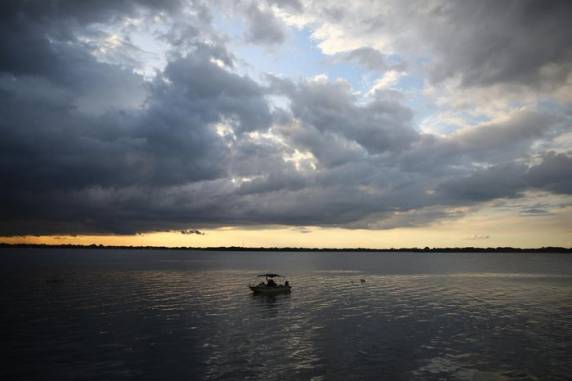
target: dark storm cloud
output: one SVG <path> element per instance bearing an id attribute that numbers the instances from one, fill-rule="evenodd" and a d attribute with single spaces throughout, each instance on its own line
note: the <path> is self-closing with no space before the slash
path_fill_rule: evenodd
<path id="1" fill-rule="evenodd" d="M 509 162 L 519 159 L 524 161 L 529 154 L 530 148 L 535 142 L 550 141 L 556 137 L 570 130 L 570 126 L 565 117 L 557 113 L 551 114 L 543 112 L 522 110 L 512 113 L 509 117 L 499 121 L 484 122 L 479 125 L 462 129 L 445 137 L 440 137 L 429 134 L 421 134 L 411 149 L 400 153 L 399 162 L 400 170 L 417 173 L 430 171 L 435 174 L 453 176 L 461 176 L 476 163 L 489 167 L 500 163 Z"/>
<path id="2" fill-rule="evenodd" d="M 306 125 L 294 128 L 288 127 L 281 130 L 282 134 L 290 141 L 292 145 L 311 152 L 318 161 L 321 167 L 333 167 L 365 158 L 366 154 L 365 149 L 355 142 L 348 140 L 335 132 L 323 131 L 311 125 Z"/>
<path id="3" fill-rule="evenodd" d="M 540 163 L 529 167 L 522 164 L 514 163 L 499 165 L 476 171 L 465 177 L 453 178 L 439 184 L 438 191 L 439 195 L 449 202 L 459 201 L 464 202 L 468 201 L 475 202 L 487 201 L 499 198 L 507 198 L 516 197 L 522 192 L 529 190 L 541 190 L 563 194 L 572 194 L 572 156 L 550 152 L 542 156 Z"/>
<path id="4" fill-rule="evenodd" d="M 293 154 L 292 150 L 286 147 L 278 147 L 274 141 L 263 139 L 255 141 L 248 139 L 243 139 L 235 142 L 230 149 L 229 170 L 234 176 L 243 177 L 250 179 L 265 178 L 267 183 L 267 178 L 280 179 L 285 179 L 291 177 L 290 172 L 295 171 L 292 165 L 287 164 L 283 158 L 284 155 Z M 259 181 L 255 180 L 245 184 L 243 188 L 252 183 L 256 183 Z M 273 183 L 273 187 L 279 185 Z"/>
<path id="5" fill-rule="evenodd" d="M 517 0 L 503 1 L 486 0 L 486 1 L 445 2 L 434 7 L 429 14 L 427 34 L 437 54 L 433 66 L 433 76 L 436 81 L 455 75 L 460 75 L 465 85 L 489 85 L 506 82 L 516 82 L 531 85 L 539 85 L 542 78 L 542 69 L 547 70 L 551 64 L 555 69 L 562 68 L 551 80 L 557 82 L 563 79 L 560 75 L 570 72 L 572 59 L 572 26 L 569 21 L 572 14 L 572 3 L 568 1 Z"/>
<path id="6" fill-rule="evenodd" d="M 14 154 L 3 171 L 12 171 L 7 179 L 20 183 L 28 183 L 27 171 L 32 171 L 37 175 L 29 183 L 40 188 L 49 181 L 57 187 L 84 187 L 92 185 L 170 184 L 214 178 L 223 174 L 226 148 L 210 125 L 226 118 L 233 119 L 237 132 L 266 128 L 271 119 L 261 89 L 251 80 L 229 73 L 209 61 L 209 57 L 196 52 L 192 57 L 181 58 L 171 62 L 153 86 L 152 94 L 147 98 L 145 111 L 111 112 L 101 116 L 93 116 L 80 112 L 71 102 L 75 93 L 66 88 L 59 105 L 51 96 L 45 101 L 44 94 L 27 100 L 15 96 L 16 91 L 10 87 L 0 94 L 3 98 L 3 155 Z M 108 73 L 120 69 L 114 66 L 90 62 L 92 66 L 103 66 Z M 83 81 L 97 83 L 101 78 L 97 75 L 84 77 Z M 24 85 L 40 86 L 32 82 L 25 82 Z M 5 81 L 12 82 L 17 80 L 7 77 Z M 33 94 L 26 90 L 27 97 Z M 29 155 L 18 155 L 25 152 Z"/>
<path id="7" fill-rule="evenodd" d="M 247 23 L 247 28 L 245 36 L 246 40 L 253 43 L 263 45 L 270 45 L 281 44 L 286 39 L 284 28 L 279 20 L 273 15 L 272 11 L 266 10 L 261 10 L 254 2 L 245 12 Z"/>
<path id="8" fill-rule="evenodd" d="M 78 43 L 75 32 L 95 23 L 111 23 L 127 16 L 136 16 L 139 12 L 146 10 L 153 12 L 174 12 L 179 6 L 181 2 L 176 0 L 166 1 L 141 0 L 129 1 L 102 0 L 85 2 L 70 0 L 27 1 L 7 0 L 2 3 L 2 11 L 0 15 L 0 54 L 2 58 L 0 62 L 0 70 L 18 74 L 29 74 L 50 75 L 61 80 L 66 80 L 67 63 L 64 59 L 84 60 L 89 61 L 89 57 L 85 51 L 75 49 L 74 44 Z M 73 78 L 67 83 L 74 83 Z"/>
<path id="9" fill-rule="evenodd" d="M 465 177 L 455 178 L 447 180 L 439 185 L 438 189 L 438 193 L 444 196 L 444 200 L 450 202 L 454 200 L 482 202 L 498 198 L 516 197 L 519 191 L 526 189 L 525 173 L 527 168 L 523 165 L 508 164 L 506 165 L 500 165 L 485 169 L 476 171 Z"/>
<path id="10" fill-rule="evenodd" d="M 527 175 L 527 180 L 530 184 L 532 186 L 557 193 L 568 194 L 572 194 L 572 156 L 564 154 L 558 154 L 550 151 L 549 153 L 545 154 L 540 164 L 531 168 Z"/>
<path id="11" fill-rule="evenodd" d="M 227 147 L 210 125 L 228 119 L 238 133 L 267 128 L 271 119 L 262 89 L 250 79 L 233 74 L 213 63 L 212 59 L 230 60 L 220 48 L 197 44 L 191 55 L 173 58 L 163 73 L 152 84 L 145 84 L 139 76 L 119 66 L 100 62 L 71 34 L 56 39 L 52 34 L 53 18 L 80 19 L 87 22 L 101 19 L 88 12 L 90 19 L 85 19 L 80 9 L 67 9 L 67 3 L 53 3 L 57 12 L 42 14 L 33 7 L 15 10 L 12 14 L 13 20 L 26 19 L 19 30 L 38 44 L 30 44 L 26 57 L 12 45 L 18 37 L 11 31 L 0 40 L 1 48 L 8 53 L 0 62 L 1 132 L 0 174 L 5 185 L 1 191 L 3 202 L 3 231 L 7 234 L 46 232 L 136 232 L 139 224 L 145 227 L 145 213 L 154 214 L 157 205 L 149 205 L 147 193 L 170 195 L 161 188 L 218 178 L 226 174 Z M 116 94 L 135 87 L 149 88 L 144 108 L 117 109 Z M 100 101 L 111 100 L 114 107 L 92 110 L 97 104 L 94 94 L 101 87 L 105 88 Z M 129 226 L 131 216 L 142 221 Z M 126 226 L 119 226 L 118 220 L 125 219 Z M 126 6 L 120 10 L 132 10 L 133 6 Z M 163 211 L 169 220 L 168 206 Z M 165 204 L 158 197 L 152 201 Z M 5 19 L 10 20 L 7 13 L 2 13 Z M 98 210 L 104 205 L 105 211 Z"/>
<path id="12" fill-rule="evenodd" d="M 453 135 L 453 138 L 459 146 L 458 149 L 466 154 L 470 153 L 483 156 L 513 154 L 515 153 L 506 151 L 519 151 L 528 147 L 531 141 L 537 140 L 546 137 L 557 135 L 569 127 L 563 117 L 553 114 L 530 111 L 519 111 L 514 113 L 507 120 L 484 123 L 477 128 L 473 127 L 472 128 L 464 129 Z"/>
<path id="13" fill-rule="evenodd" d="M 255 82 L 247 77 L 243 77 L 225 70 L 210 61 L 210 50 L 198 50 L 186 57 L 174 60 L 167 67 L 164 72 L 166 78 L 168 82 L 167 86 L 159 85 L 155 89 L 155 100 L 163 107 L 171 107 L 178 112 L 186 113 L 185 117 L 190 121 L 196 120 L 203 124 L 215 122 L 224 119 L 222 116 L 232 119 L 235 132 L 244 132 L 267 129 L 272 120 L 268 106 L 264 97 L 266 92 Z"/>
<path id="14" fill-rule="evenodd" d="M 317 145 L 315 152 L 319 160 L 336 164 L 342 156 L 349 160 L 357 154 L 355 144 L 370 153 L 378 153 L 401 150 L 407 148 L 418 136 L 411 123 L 412 111 L 395 101 L 379 99 L 375 99 L 363 106 L 357 104 L 356 100 L 348 83 L 344 82 L 307 81 L 297 85 L 276 82 L 277 91 L 282 91 L 292 99 L 291 108 L 293 116 L 303 123 L 302 130 L 285 131 L 294 141 L 311 150 Z M 322 137 L 328 141 L 327 145 L 336 151 L 334 158 L 323 144 Z M 312 129 L 317 130 L 318 134 L 312 133 Z M 340 137 L 344 140 L 335 142 Z"/>

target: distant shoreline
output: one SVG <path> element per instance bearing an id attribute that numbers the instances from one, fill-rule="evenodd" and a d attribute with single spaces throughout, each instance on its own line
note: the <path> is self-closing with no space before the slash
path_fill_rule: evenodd
<path id="1" fill-rule="evenodd" d="M 20 244 L 0 243 L 0 248 L 35 248 L 58 249 L 92 249 L 103 250 L 107 249 L 136 250 L 156 250 L 221 251 L 260 252 L 389 252 L 404 253 L 408 252 L 421 253 L 572 253 L 572 248 L 556 247 L 526 248 L 502 247 L 490 247 L 486 248 L 470 247 L 434 248 L 424 247 L 426 248 L 315 248 L 289 247 L 239 247 L 235 246 L 221 247 L 173 247 L 151 246 L 111 246 L 94 244 L 90 245 L 80 245 L 68 244 L 60 245 L 38 244 Z"/>

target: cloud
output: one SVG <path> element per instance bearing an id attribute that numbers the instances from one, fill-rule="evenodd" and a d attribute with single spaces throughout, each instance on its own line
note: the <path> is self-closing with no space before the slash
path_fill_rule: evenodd
<path id="1" fill-rule="evenodd" d="M 181 230 L 180 233 L 184 235 L 205 235 L 205 233 L 200 231 L 201 230 L 193 229 L 187 229 L 185 230 Z"/>
<path id="2" fill-rule="evenodd" d="M 552 215 L 552 213 L 547 210 L 543 209 L 535 208 L 531 208 L 529 209 L 524 209 L 520 211 L 520 215 L 529 216 L 545 216 Z"/>
<path id="3" fill-rule="evenodd" d="M 481 202 L 499 198 L 505 198 L 516 197 L 520 191 L 526 189 L 526 183 L 524 176 L 527 168 L 523 165 L 513 164 L 495 165 L 485 169 L 475 171 L 464 177 L 454 178 L 449 179 L 441 183 L 438 188 L 438 192 L 442 197 L 449 202 L 456 200 L 463 202 L 468 201 L 472 201 Z"/>
<path id="4" fill-rule="evenodd" d="M 351 62 L 355 62 L 363 66 L 372 71 L 378 71 L 383 72 L 388 68 L 384 55 L 379 51 L 373 48 L 367 47 L 362 47 L 353 50 L 343 55 L 344 59 Z"/>
<path id="5" fill-rule="evenodd" d="M 492 88 L 498 93 L 501 86 L 503 92 L 522 93 L 525 88 L 566 99 L 564 88 L 570 90 L 572 81 L 572 33 L 568 18 L 572 11 L 572 4 L 567 1 L 552 1 L 548 4 L 541 0 L 511 1 L 499 2 L 494 0 L 461 2 L 449 0 L 403 2 L 395 0 L 373 2 L 367 1 L 353 1 L 351 7 L 335 7 L 326 2 L 304 1 L 305 16 L 295 18 L 303 25 L 311 28 L 323 52 L 330 55 L 345 55 L 368 65 L 383 68 L 385 60 L 375 51 L 400 56 L 413 69 L 427 74 L 434 85 L 445 84 L 455 80 L 461 89 Z"/>
<path id="6" fill-rule="evenodd" d="M 0 43 L 10 54 L 0 67 L 0 82 L 2 147 L 0 173 L 6 186 L 1 192 L 7 204 L 3 209 L 6 219 L 2 230 L 7 234 L 25 233 L 29 231 L 112 232 L 137 232 L 139 223 L 144 230 L 154 229 L 142 222 L 130 225 L 129 217 L 139 207 L 142 220 L 146 208 L 156 210 L 160 205 L 144 204 L 151 199 L 166 206 L 165 214 L 170 206 L 146 193 L 168 195 L 172 187 L 219 178 L 226 175 L 227 147 L 211 125 L 228 119 L 237 133 L 268 128 L 271 120 L 263 89 L 252 80 L 230 72 L 216 64 L 215 59 L 231 60 L 228 56 L 221 56 L 222 48 L 198 43 L 189 55 L 173 55 L 165 70 L 150 83 L 123 66 L 100 62 L 71 32 L 51 42 L 52 19 L 43 29 L 32 24 L 26 32 L 39 44 L 30 47 L 30 57 L 21 57 L 18 49 L 11 48 L 13 31 Z M 24 10 L 20 10 L 12 16 L 17 19 Z M 124 226 L 114 220 L 127 219 Z M 31 61 L 25 65 L 15 60 Z"/>
<path id="7" fill-rule="evenodd" d="M 539 163 L 528 167 L 521 163 L 506 163 L 475 171 L 466 176 L 449 179 L 439 184 L 438 194 L 450 203 L 456 200 L 463 202 L 469 201 L 474 202 L 479 202 L 502 198 L 511 198 L 520 196 L 524 191 L 537 189 L 562 194 L 572 194 L 572 183 L 569 177 L 572 166 L 572 157 L 567 155 L 548 152 L 542 156 Z"/>
<path id="8" fill-rule="evenodd" d="M 412 111 L 394 100 L 375 99 L 364 105 L 359 105 L 348 83 L 343 81 L 330 82 L 326 81 L 306 81 L 299 84 L 287 84 L 281 83 L 276 86 L 276 91 L 281 91 L 291 99 L 291 108 L 293 117 L 303 124 L 301 129 L 315 129 L 328 140 L 343 139 L 346 147 L 339 149 L 340 152 L 353 150 L 352 144 L 356 144 L 370 153 L 380 153 L 386 151 L 395 151 L 404 149 L 417 138 L 417 133 L 411 125 Z M 305 142 L 298 141 L 305 144 L 305 148 L 312 150 L 312 144 L 321 145 L 320 138 L 311 143 L 311 137 L 306 136 Z M 329 153 L 317 151 L 314 155 L 319 159 Z M 294 131 L 292 138 L 305 138 Z"/>
<path id="9" fill-rule="evenodd" d="M 271 10 L 261 10 L 257 5 L 253 3 L 248 8 L 245 13 L 247 22 L 247 29 L 245 35 L 246 40 L 249 42 L 262 45 L 275 45 L 283 43 L 286 37 L 282 22 L 274 16 Z"/>
<path id="10" fill-rule="evenodd" d="M 298 0 L 267 0 L 267 3 L 278 7 L 284 9 L 292 11 L 296 13 L 302 12 L 303 10 L 303 4 Z"/>
<path id="11" fill-rule="evenodd" d="M 567 20 L 572 8 L 571 3 L 564 1 L 545 2 L 537 1 L 505 2 L 486 1 L 482 2 L 444 2 L 439 6 L 431 9 L 435 22 L 431 24 L 428 37 L 434 42 L 436 61 L 432 68 L 433 79 L 438 80 L 457 75 L 461 76 L 464 86 L 489 85 L 501 82 L 509 82 L 525 83 L 535 86 L 539 84 L 543 69 L 550 65 L 563 66 L 569 71 L 572 54 L 572 40 L 569 36 L 572 30 Z M 455 39 L 448 38 L 446 34 L 454 32 Z M 554 84 L 561 79 L 556 75 Z"/>
<path id="12" fill-rule="evenodd" d="M 385 72 L 383 76 L 376 81 L 369 91 L 368 94 L 372 95 L 376 95 L 377 92 L 381 92 L 385 90 L 390 88 L 396 84 L 403 75 L 405 73 L 394 70 L 390 70 Z"/>
<path id="13" fill-rule="evenodd" d="M 468 237 L 467 240 L 489 240 L 491 238 L 490 235 L 482 235 L 476 234 L 471 237 Z"/>
<path id="14" fill-rule="evenodd" d="M 537 188 L 563 194 L 572 194 L 572 156 L 560 153 L 549 152 L 543 155 L 541 163 L 531 168 L 527 174 L 527 179 L 530 185 Z"/>

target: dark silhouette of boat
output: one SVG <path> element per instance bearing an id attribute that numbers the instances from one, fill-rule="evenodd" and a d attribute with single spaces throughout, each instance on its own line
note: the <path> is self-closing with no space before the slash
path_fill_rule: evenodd
<path id="1" fill-rule="evenodd" d="M 249 284 L 249 288 L 255 293 L 261 294 L 270 295 L 286 294 L 291 292 L 291 287 L 288 280 L 284 277 L 278 274 L 271 273 L 257 275 L 257 277 L 263 277 L 264 280 L 255 284 Z M 283 283 L 281 282 L 283 279 Z"/>

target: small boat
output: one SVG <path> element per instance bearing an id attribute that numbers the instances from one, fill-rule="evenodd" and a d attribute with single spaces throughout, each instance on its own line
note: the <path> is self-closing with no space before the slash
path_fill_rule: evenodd
<path id="1" fill-rule="evenodd" d="M 256 294 L 274 295 L 290 293 L 292 288 L 287 280 L 282 275 L 271 273 L 266 274 L 261 274 L 256 277 L 262 277 L 265 279 L 259 283 L 253 284 L 249 284 L 249 288 Z M 283 279 L 285 281 L 281 284 L 278 283 Z"/>

